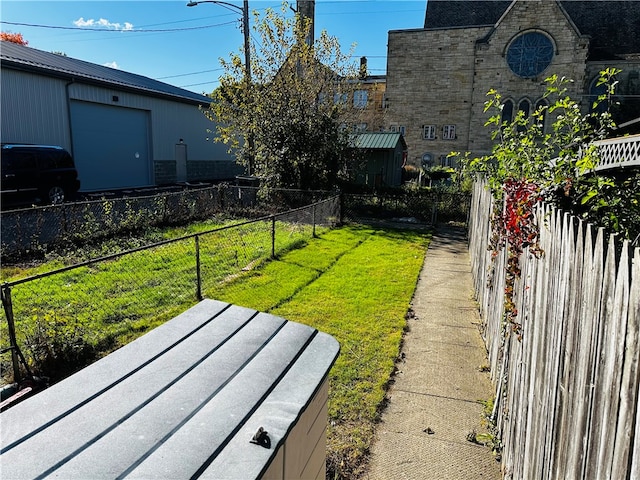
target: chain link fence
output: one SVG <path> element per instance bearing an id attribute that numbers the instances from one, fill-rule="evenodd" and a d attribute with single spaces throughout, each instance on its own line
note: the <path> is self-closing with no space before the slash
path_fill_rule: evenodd
<path id="1" fill-rule="evenodd" d="M 338 195 L 307 206 L 154 244 L 3 284 L 2 289 L 3 307 L 0 331 L 0 346 L 2 353 L 0 367 L 3 379 L 17 380 L 32 374 L 30 367 L 36 366 L 39 375 L 58 379 L 87 364 L 98 355 L 179 314 L 203 298 L 232 298 L 240 288 L 240 279 L 254 274 L 257 266 L 289 250 L 299 247 L 311 238 L 336 225 L 340 217 L 340 203 Z M 299 197 L 292 196 L 291 202 L 299 201 Z"/>
<path id="2" fill-rule="evenodd" d="M 159 226 L 182 225 L 222 214 L 234 217 L 254 218 L 301 207 L 329 197 L 330 192 L 287 190 L 279 190 L 268 200 L 259 197 L 257 188 L 221 184 L 212 187 L 161 193 L 151 195 L 104 199 L 2 212 L 0 219 L 1 254 L 3 259 L 12 259 L 38 252 L 44 252 L 65 244 L 80 245 L 132 232 L 138 232 Z"/>
<path id="3" fill-rule="evenodd" d="M 426 224 L 434 226 L 440 223 L 451 223 L 467 227 L 471 199 L 471 195 L 467 193 L 432 191 L 407 192 L 401 195 L 387 194 L 353 194 L 343 195 L 343 202 L 342 209 L 344 222 L 353 222 L 353 223 L 383 220 L 395 222 L 406 222 Z"/>
<path id="4" fill-rule="evenodd" d="M 87 364 L 100 354 L 175 316 L 206 296 L 240 304 L 243 298 L 259 296 L 259 268 L 263 263 L 303 244 L 310 238 L 340 223 L 366 223 L 370 221 L 407 221 L 431 225 L 444 222 L 466 225 L 470 200 L 467 194 L 440 192 L 412 192 L 401 195 L 346 195 L 329 197 L 329 192 L 278 191 L 268 202 L 259 198 L 256 188 L 221 185 L 211 188 L 141 197 L 104 200 L 2 213 L 3 256 L 7 249 L 49 248 L 66 241 L 87 242 L 153 226 L 183 224 L 220 215 L 241 216 L 244 221 L 104 257 L 28 278 L 3 283 L 1 291 L 3 307 L 0 334 L 0 372 L 5 379 L 30 376 L 29 365 L 36 366 L 40 375 L 58 379 Z M 246 277 L 253 277 L 252 288 L 247 288 Z"/>

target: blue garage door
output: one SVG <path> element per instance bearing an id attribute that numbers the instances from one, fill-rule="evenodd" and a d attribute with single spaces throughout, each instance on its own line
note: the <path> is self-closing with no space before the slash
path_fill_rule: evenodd
<path id="1" fill-rule="evenodd" d="M 149 156 L 149 111 L 125 108 L 85 102 L 73 101 L 71 105 L 71 114 L 73 137 L 73 152 L 81 183 L 81 190 L 86 191 L 145 186 L 152 184 L 151 178 L 151 164 Z"/>

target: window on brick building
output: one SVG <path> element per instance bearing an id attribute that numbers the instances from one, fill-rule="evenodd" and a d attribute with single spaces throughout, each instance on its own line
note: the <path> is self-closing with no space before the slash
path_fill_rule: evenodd
<path id="1" fill-rule="evenodd" d="M 455 140 L 456 136 L 456 126 L 454 125 L 444 125 L 442 129 L 442 139 L 445 140 Z"/>
<path id="2" fill-rule="evenodd" d="M 440 155 L 439 160 L 440 166 L 445 167 L 453 167 L 453 157 L 449 157 L 448 155 Z"/>
<path id="3" fill-rule="evenodd" d="M 512 122 L 513 118 L 513 113 L 514 105 L 513 101 L 509 100 L 506 100 L 508 101 L 505 101 L 502 108 L 501 117 L 501 124 L 507 123 L 508 124 Z"/>
<path id="4" fill-rule="evenodd" d="M 531 103 L 528 99 L 524 98 L 519 102 L 518 107 L 518 114 L 522 113 L 522 117 L 526 120 L 530 117 L 531 109 Z M 523 126 L 518 126 L 518 131 L 521 132 L 527 129 Z"/>
<path id="5" fill-rule="evenodd" d="M 335 93 L 334 96 L 334 104 L 338 105 L 339 104 L 347 104 L 348 94 L 344 93 Z"/>
<path id="6" fill-rule="evenodd" d="M 541 99 L 536 102 L 535 110 L 538 111 L 542 111 L 542 132 L 546 131 L 547 109 L 544 107 L 548 107 L 548 103 L 545 99 Z"/>
<path id="7" fill-rule="evenodd" d="M 422 130 L 423 139 L 428 140 L 435 140 L 436 138 L 436 126 L 434 125 L 423 125 Z"/>
<path id="8" fill-rule="evenodd" d="M 353 104 L 354 108 L 364 108 L 367 106 L 368 96 L 368 92 L 365 90 L 356 90 L 354 93 L 353 100 Z"/>
<path id="9" fill-rule="evenodd" d="M 406 132 L 406 127 L 401 125 L 391 125 L 390 128 L 391 132 L 396 133 L 400 133 L 404 136 Z"/>

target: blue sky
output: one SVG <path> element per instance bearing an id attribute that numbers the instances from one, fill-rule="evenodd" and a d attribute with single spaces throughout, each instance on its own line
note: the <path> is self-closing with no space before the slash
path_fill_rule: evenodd
<path id="1" fill-rule="evenodd" d="M 200 93 L 212 91 L 218 84 L 217 79 L 221 72 L 219 58 L 228 58 L 230 53 L 239 51 L 243 41 L 239 13 L 216 4 L 202 4 L 195 7 L 186 7 L 187 1 L 127 0 L 97 1 L 56 1 L 2 0 L 0 13 L 1 29 L 5 32 L 21 33 L 31 47 L 46 51 L 61 51 L 72 57 L 98 64 L 110 66 L 156 79 Z M 355 62 L 362 56 L 367 56 L 370 74 L 385 74 L 388 30 L 423 28 L 426 1 L 386 0 L 316 0 L 316 36 L 321 29 L 340 39 L 342 51 L 348 51 L 352 43 L 356 43 Z M 250 10 L 264 11 L 268 6 L 278 10 L 282 4 L 279 0 L 249 0 Z M 228 0 L 241 7 L 243 0 Z M 295 0 L 289 2 L 295 7 Z"/>

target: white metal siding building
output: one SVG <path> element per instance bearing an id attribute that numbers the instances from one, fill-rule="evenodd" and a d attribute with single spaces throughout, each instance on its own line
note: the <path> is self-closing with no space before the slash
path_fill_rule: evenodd
<path id="1" fill-rule="evenodd" d="M 142 76 L 6 42 L 0 42 L 1 70 L 0 78 L 1 140 L 5 142 L 61 145 L 72 153 L 75 159 L 83 191 L 87 191 L 146 186 L 178 182 L 229 179 L 242 172 L 224 146 L 213 142 L 210 130 L 215 130 L 215 125 L 205 117 L 200 108 L 209 105 L 207 97 Z"/>

